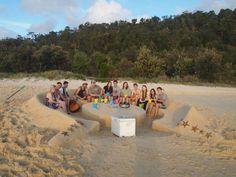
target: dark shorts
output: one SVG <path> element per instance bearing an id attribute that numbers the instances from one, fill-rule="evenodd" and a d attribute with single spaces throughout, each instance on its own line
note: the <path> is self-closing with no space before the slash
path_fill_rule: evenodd
<path id="1" fill-rule="evenodd" d="M 48 103 L 48 107 L 52 108 L 53 109 L 58 109 L 59 108 L 59 104 L 53 103 Z"/>

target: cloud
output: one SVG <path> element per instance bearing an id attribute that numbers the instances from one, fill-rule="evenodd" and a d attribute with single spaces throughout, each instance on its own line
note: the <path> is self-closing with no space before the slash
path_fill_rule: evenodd
<path id="1" fill-rule="evenodd" d="M 48 32 L 53 30 L 55 28 L 55 24 L 53 20 L 49 20 L 41 23 L 36 24 L 32 24 L 27 30 L 29 32 L 33 32 L 43 34 L 48 33 Z"/>
<path id="2" fill-rule="evenodd" d="M 18 34 L 17 33 L 2 26 L 0 26 L 0 39 L 9 38 L 13 38 L 17 37 Z"/>
<path id="3" fill-rule="evenodd" d="M 118 3 L 113 0 L 110 1 L 106 0 L 96 0 L 89 8 L 85 17 L 85 20 L 91 23 L 105 23 L 103 22 L 109 23 L 118 20 L 127 20 L 131 18 L 131 12 L 123 7 Z"/>
<path id="4" fill-rule="evenodd" d="M 22 0 L 22 5 L 24 9 L 33 14 L 50 14 L 57 13 L 74 12 L 76 9 L 77 11 L 79 6 L 77 0 Z"/>
<path id="5" fill-rule="evenodd" d="M 61 17 L 65 19 L 69 26 L 76 26 L 78 25 L 79 13 L 79 0 L 22 0 L 22 7 L 29 13 L 35 15 L 42 15 L 46 17 L 47 18 L 56 18 Z"/>
<path id="6" fill-rule="evenodd" d="M 227 8 L 232 9 L 236 8 L 236 1 L 234 0 L 201 0 L 201 1 L 198 6 L 197 9 L 198 10 L 208 11 L 213 10 L 217 13 L 222 9 L 226 9 Z"/>

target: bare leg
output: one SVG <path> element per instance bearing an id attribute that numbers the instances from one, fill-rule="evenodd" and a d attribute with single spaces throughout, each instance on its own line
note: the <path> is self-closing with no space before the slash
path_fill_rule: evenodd
<path id="1" fill-rule="evenodd" d="M 66 99 L 66 110 L 69 115 L 70 112 L 69 106 L 70 100 L 70 99 Z"/>
<path id="2" fill-rule="evenodd" d="M 65 101 L 59 101 L 59 105 L 61 109 L 65 112 L 67 112 L 66 104 Z"/>
<path id="3" fill-rule="evenodd" d="M 155 118 L 156 111 L 156 107 L 155 103 L 152 103 L 151 116 L 151 118 Z"/>
<path id="4" fill-rule="evenodd" d="M 146 110 L 146 114 L 149 115 L 150 107 L 150 103 L 147 103 Z"/>
<path id="5" fill-rule="evenodd" d="M 157 117 L 159 112 L 159 104 L 156 103 L 155 106 L 155 115 L 153 116 Z"/>

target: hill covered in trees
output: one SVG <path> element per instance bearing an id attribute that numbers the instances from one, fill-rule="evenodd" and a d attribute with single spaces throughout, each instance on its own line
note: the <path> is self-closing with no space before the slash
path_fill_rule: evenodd
<path id="1" fill-rule="evenodd" d="M 236 82 L 236 10 L 223 9 L 216 15 L 214 11 L 206 12 L 199 11 L 192 13 L 187 12 L 177 16 L 155 17 L 148 19 L 141 19 L 139 23 L 135 18 L 131 22 L 123 21 L 117 21 L 110 24 L 95 24 L 85 23 L 74 29 L 67 27 L 63 30 L 58 32 L 50 32 L 44 35 L 40 34 L 30 33 L 25 37 L 18 36 L 18 39 L 4 39 L 0 40 L 0 72 L 40 72 L 52 70 L 61 70 L 70 71 L 83 74 L 88 76 L 105 77 L 136 77 L 154 78 L 161 77 L 190 79 L 195 78 L 203 81 L 214 82 L 223 82 L 232 83 Z"/>

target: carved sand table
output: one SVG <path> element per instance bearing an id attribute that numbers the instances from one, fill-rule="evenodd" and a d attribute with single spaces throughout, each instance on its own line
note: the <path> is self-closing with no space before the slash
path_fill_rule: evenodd
<path id="1" fill-rule="evenodd" d="M 110 128 L 111 126 L 111 120 L 112 116 L 119 117 L 134 117 L 136 120 L 136 125 L 138 126 L 142 125 L 146 115 L 144 110 L 136 106 L 132 106 L 132 105 L 128 108 L 120 108 L 118 105 L 115 107 L 109 104 L 99 103 L 98 104 L 98 108 L 94 108 L 93 105 L 95 103 L 87 103 L 82 106 L 82 110 L 83 114 L 84 115 L 90 119 L 93 120 L 99 121 L 101 124 L 101 126 Z"/>

